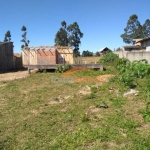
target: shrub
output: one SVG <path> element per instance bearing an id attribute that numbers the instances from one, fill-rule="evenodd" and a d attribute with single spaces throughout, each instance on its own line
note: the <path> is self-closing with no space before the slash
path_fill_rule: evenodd
<path id="1" fill-rule="evenodd" d="M 55 72 L 58 73 L 62 73 L 72 68 L 73 67 L 69 64 L 67 65 L 65 65 L 57 66 Z"/>
<path id="2" fill-rule="evenodd" d="M 102 57 L 99 61 L 100 63 L 111 62 L 115 61 L 118 57 L 119 59 L 118 55 L 114 54 L 113 52 L 110 52 L 108 53 Z"/>
<path id="3" fill-rule="evenodd" d="M 123 58 L 121 59 L 117 59 L 115 62 L 116 67 L 118 71 L 119 76 L 119 80 L 125 84 L 125 86 L 132 87 L 134 87 L 136 84 L 136 78 L 143 78 L 148 75 L 150 74 L 150 66 L 148 63 L 147 65 L 147 60 L 143 59 L 144 60 L 130 62 L 128 59 Z"/>
<path id="4" fill-rule="evenodd" d="M 149 101 L 146 105 L 145 111 L 144 109 L 142 112 L 143 118 L 145 123 L 148 123 L 150 119 L 150 103 Z"/>
<path id="5" fill-rule="evenodd" d="M 115 65 L 117 69 L 118 70 L 120 71 L 118 72 L 124 72 L 126 68 L 130 62 L 128 59 L 124 58 L 119 58 L 115 60 Z"/>

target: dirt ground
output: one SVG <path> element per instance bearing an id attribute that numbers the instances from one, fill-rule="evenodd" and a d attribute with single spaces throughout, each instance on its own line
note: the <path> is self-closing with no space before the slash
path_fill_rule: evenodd
<path id="1" fill-rule="evenodd" d="M 25 77 L 29 76 L 28 71 L 26 70 L 22 71 L 20 71 L 5 73 L 0 73 L 0 81 L 9 81 L 17 79 L 25 78 Z M 107 75 L 102 75 L 94 77 L 77 77 L 75 78 L 75 82 L 99 82 L 97 81 L 102 82 L 107 82 L 110 77 L 115 76 L 110 74 L 109 74 Z M 74 68 L 70 70 L 69 70 L 61 75 L 63 76 L 61 77 L 68 77 L 72 74 L 76 72 L 86 70 L 90 70 L 86 68 Z M 31 70 L 31 73 L 35 73 L 39 70 Z"/>
<path id="2" fill-rule="evenodd" d="M 28 76 L 29 76 L 28 71 L 26 70 L 22 71 L 20 71 L 5 73 L 0 73 L 0 81 L 9 81 L 17 79 L 24 78 Z M 31 71 L 34 72 L 34 71 L 35 70 Z"/>

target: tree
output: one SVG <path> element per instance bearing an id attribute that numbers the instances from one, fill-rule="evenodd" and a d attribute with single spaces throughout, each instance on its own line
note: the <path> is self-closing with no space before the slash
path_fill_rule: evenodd
<path id="1" fill-rule="evenodd" d="M 142 30 L 143 32 L 143 28 L 138 20 L 138 16 L 134 14 L 135 15 L 131 15 L 127 23 L 127 25 L 125 29 L 124 30 L 124 34 L 121 34 L 121 38 L 123 38 L 123 41 L 128 44 L 133 43 L 133 39 L 143 38 L 144 36 Z"/>
<path id="2" fill-rule="evenodd" d="M 122 50 L 119 46 L 116 50 L 117 51 L 121 51 Z"/>
<path id="3" fill-rule="evenodd" d="M 100 56 L 100 52 L 98 50 L 95 54 L 95 56 Z"/>
<path id="4" fill-rule="evenodd" d="M 11 34 L 9 30 L 5 33 L 4 42 L 10 42 L 11 40 Z"/>
<path id="5" fill-rule="evenodd" d="M 68 35 L 67 28 L 66 30 L 67 25 L 65 21 L 61 22 L 62 27 L 60 28 L 56 35 L 55 40 L 55 45 L 66 46 L 68 46 Z"/>
<path id="6" fill-rule="evenodd" d="M 87 50 L 85 51 L 83 51 L 82 54 L 83 57 L 92 56 L 93 56 L 93 52 L 91 52 Z"/>
<path id="7" fill-rule="evenodd" d="M 67 29 L 68 30 L 70 34 L 68 40 L 69 41 L 69 45 L 74 47 L 74 54 L 75 58 L 77 56 L 79 56 L 79 45 L 81 44 L 81 40 L 80 40 L 83 36 L 83 34 L 80 30 L 79 26 L 76 21 L 75 23 L 74 21 L 74 23 L 68 26 Z"/>
<path id="8" fill-rule="evenodd" d="M 22 38 L 21 42 L 25 43 L 21 45 L 22 50 L 24 47 L 28 47 L 30 41 L 26 39 L 27 31 L 26 33 L 27 28 L 24 26 L 22 26 L 21 30 L 23 31 Z"/>
<path id="9" fill-rule="evenodd" d="M 148 19 L 147 19 L 144 24 L 143 27 L 145 37 L 146 36 L 150 36 L 150 20 Z"/>
<path id="10" fill-rule="evenodd" d="M 80 55 L 79 48 L 80 43 L 81 45 L 81 40 L 79 40 L 83 37 L 83 33 L 80 31 L 79 24 L 78 26 L 77 22 L 74 22 L 72 25 L 71 23 L 68 27 L 65 21 L 61 22 L 61 24 L 62 26 L 56 34 L 55 39 L 55 45 L 64 46 L 72 46 L 74 47 L 73 51 L 74 49 L 74 55 L 75 57 Z"/>

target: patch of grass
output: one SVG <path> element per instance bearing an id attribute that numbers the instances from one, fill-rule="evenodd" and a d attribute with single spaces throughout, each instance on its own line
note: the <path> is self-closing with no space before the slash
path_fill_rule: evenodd
<path id="1" fill-rule="evenodd" d="M 96 76 L 107 74 L 111 73 L 107 71 L 96 70 L 90 69 L 88 70 L 83 70 L 73 73 L 72 76 L 80 77 L 89 76 L 95 77 Z"/>
<path id="2" fill-rule="evenodd" d="M 126 104 L 126 99 L 121 97 L 114 97 L 116 98 L 112 98 L 108 99 L 112 102 L 112 106 L 118 108 L 119 108 Z"/>
<path id="3" fill-rule="evenodd" d="M 96 95 L 94 93 L 90 93 L 92 94 L 86 95 L 85 94 L 84 99 L 92 99 L 96 98 Z"/>
<path id="4" fill-rule="evenodd" d="M 116 82 L 116 79 L 113 79 L 107 83 L 104 83 L 97 88 L 95 83 L 69 83 L 59 82 L 53 83 L 50 78 L 53 76 L 61 78 L 61 74 L 51 73 L 35 73 L 37 74 L 32 74 L 27 78 L 7 82 L 6 85 L 0 88 L 0 133 L 0 149 L 4 150 L 29 149 L 38 149 L 42 150 L 49 149 L 56 149 L 60 150 L 63 149 L 67 150 L 74 149 L 84 150 L 89 149 L 93 150 L 98 149 L 126 150 L 137 149 L 150 149 L 149 128 L 143 128 L 142 129 L 143 122 L 138 117 L 140 116 L 138 110 L 143 109 L 142 105 L 149 99 L 148 96 L 147 80 L 145 78 L 137 80 L 138 84 L 137 87 L 139 91 L 139 96 L 135 96 L 124 98 L 123 94 L 127 89 L 123 84 Z M 77 93 L 82 89 L 87 86 L 91 87 L 91 94 L 83 96 Z M 114 72 L 112 64 L 105 67 L 110 69 L 110 73 Z M 91 76 L 96 76 L 98 72 L 91 71 L 88 75 Z M 138 106 L 137 111 L 135 109 L 131 114 L 132 106 L 134 110 L 134 106 Z M 88 76 L 86 73 L 80 73 L 84 76 Z M 72 98 L 65 99 L 68 95 Z M 109 109 L 100 109 L 103 108 L 107 108 L 109 105 Z M 130 113 L 130 116 L 126 115 Z M 141 130 L 137 129 L 142 128 Z"/>
<path id="5" fill-rule="evenodd" d="M 86 114 L 82 114 L 81 116 L 80 114 L 80 118 L 82 122 L 86 122 L 90 120 L 89 118 Z"/>
<path id="6" fill-rule="evenodd" d="M 99 90 L 98 89 L 97 87 L 91 87 L 91 93 L 95 93 Z"/>
<path id="7" fill-rule="evenodd" d="M 147 123 L 150 121 L 150 103 L 149 101 L 146 105 L 146 108 L 143 110 L 141 112 L 143 116 L 144 122 Z"/>
<path id="8" fill-rule="evenodd" d="M 108 106 L 103 100 L 100 100 L 96 103 L 96 107 L 99 108 L 108 108 Z"/>

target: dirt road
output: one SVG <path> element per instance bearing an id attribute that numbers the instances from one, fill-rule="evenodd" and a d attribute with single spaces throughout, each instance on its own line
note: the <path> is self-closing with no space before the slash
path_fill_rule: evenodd
<path id="1" fill-rule="evenodd" d="M 9 81 L 17 79 L 24 78 L 28 76 L 29 76 L 28 71 L 16 71 L 18 72 L 14 72 L 4 73 L 0 74 L 0 81 Z"/>

